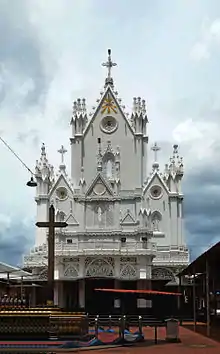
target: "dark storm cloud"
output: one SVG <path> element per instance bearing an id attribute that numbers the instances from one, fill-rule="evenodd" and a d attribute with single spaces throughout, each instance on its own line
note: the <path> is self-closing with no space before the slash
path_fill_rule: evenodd
<path id="1" fill-rule="evenodd" d="M 204 165 L 195 167 L 195 169 L 188 173 L 183 184 L 183 188 L 185 195 L 184 212 L 185 210 L 185 222 L 187 237 L 187 243 L 191 252 L 192 259 L 196 257 L 202 252 L 208 248 L 214 243 L 218 242 L 220 239 L 220 220 L 219 216 L 220 212 L 220 169 L 213 161 L 213 164 L 204 162 Z"/>
<path id="2" fill-rule="evenodd" d="M 22 263 L 22 255 L 26 253 L 27 254 L 32 244 L 30 240 L 30 235 L 33 235 L 34 231 L 34 226 L 25 227 L 20 223 L 18 222 L 11 225 L 9 229 L 3 232 L 5 233 L 0 232 L 0 260 L 13 265 L 17 265 Z"/>

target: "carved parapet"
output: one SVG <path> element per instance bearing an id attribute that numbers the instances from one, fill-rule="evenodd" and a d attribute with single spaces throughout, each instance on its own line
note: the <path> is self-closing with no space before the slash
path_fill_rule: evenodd
<path id="1" fill-rule="evenodd" d="M 60 256 L 83 255 L 95 255 L 93 254 L 100 255 L 145 255 L 156 256 L 156 245 L 150 242 L 134 241 L 123 242 L 119 241 L 103 241 L 95 240 L 93 241 L 76 241 L 70 244 L 62 243 L 56 244 L 55 251 L 56 256 Z"/>

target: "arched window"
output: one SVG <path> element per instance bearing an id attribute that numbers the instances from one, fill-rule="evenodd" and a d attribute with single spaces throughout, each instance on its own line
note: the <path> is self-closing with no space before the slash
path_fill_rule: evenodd
<path id="1" fill-rule="evenodd" d="M 112 178 L 113 176 L 113 164 L 112 160 L 109 159 L 106 164 L 106 177 L 108 178 Z"/>
<path id="2" fill-rule="evenodd" d="M 161 224 L 162 218 L 161 214 L 157 211 L 156 211 L 154 212 L 153 213 L 151 219 L 152 223 L 152 227 L 153 231 L 161 231 Z"/>

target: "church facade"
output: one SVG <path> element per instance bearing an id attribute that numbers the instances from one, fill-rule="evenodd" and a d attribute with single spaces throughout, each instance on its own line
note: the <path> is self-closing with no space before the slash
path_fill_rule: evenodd
<path id="1" fill-rule="evenodd" d="M 139 97 L 133 99 L 133 111 L 128 115 L 115 89 L 111 70 L 116 64 L 112 62 L 110 49 L 107 62 L 103 64 L 108 71 L 103 90 L 92 113 L 88 114 L 85 99 L 79 99 L 73 103 L 73 114 L 70 122 L 71 128 L 70 146 L 71 150 L 71 175 L 67 174 L 64 156 L 66 151 L 63 145 L 59 151 L 61 158 L 58 176 L 55 177 L 53 167 L 49 164 L 46 154 L 46 147 L 42 145 L 40 158 L 36 164 L 35 175 L 37 183 L 36 199 L 38 222 L 47 221 L 49 205 L 54 204 L 57 221 L 67 221 L 68 227 L 64 229 L 56 229 L 55 240 L 55 290 L 54 301 L 58 306 L 90 310 L 94 307 L 94 300 L 102 302 L 95 288 L 113 288 L 146 289 L 153 288 L 161 282 L 176 284 L 176 274 L 189 263 L 189 253 L 184 240 L 183 213 L 183 195 L 181 189 L 181 183 L 183 176 L 183 163 L 178 154 L 178 145 L 173 145 L 173 154 L 163 173 L 159 172 L 159 166 L 157 155 L 159 148 L 156 143 L 151 148 L 154 154 L 154 162 L 149 172 L 148 167 L 149 146 L 148 139 L 148 120 L 145 101 Z M 47 241 L 48 229 L 36 228 L 35 247 L 24 258 L 24 267 L 29 269 L 42 281 L 47 280 L 47 256 L 48 250 Z M 109 299 L 109 306 L 120 308 L 120 299 Z M 139 300 L 137 307 L 146 307 L 148 302 Z"/>

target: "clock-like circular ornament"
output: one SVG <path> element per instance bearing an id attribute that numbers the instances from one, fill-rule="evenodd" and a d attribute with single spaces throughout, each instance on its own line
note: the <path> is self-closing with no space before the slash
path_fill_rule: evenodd
<path id="1" fill-rule="evenodd" d="M 102 196 L 100 195 L 102 195 L 106 192 L 106 188 L 102 183 L 98 183 L 94 186 L 93 191 L 96 195 Z"/>
<path id="2" fill-rule="evenodd" d="M 155 185 L 151 187 L 150 191 L 150 195 L 152 199 L 158 199 L 162 197 L 162 189 L 159 185 Z"/>
<path id="3" fill-rule="evenodd" d="M 68 194 L 68 192 L 66 188 L 64 187 L 58 187 L 56 191 L 56 193 L 57 197 L 61 200 L 65 200 L 67 198 Z"/>
<path id="4" fill-rule="evenodd" d="M 102 120 L 100 124 L 100 129 L 104 132 L 108 134 L 110 134 L 116 131 L 118 127 L 118 123 L 116 119 L 112 116 L 105 116 Z"/>

